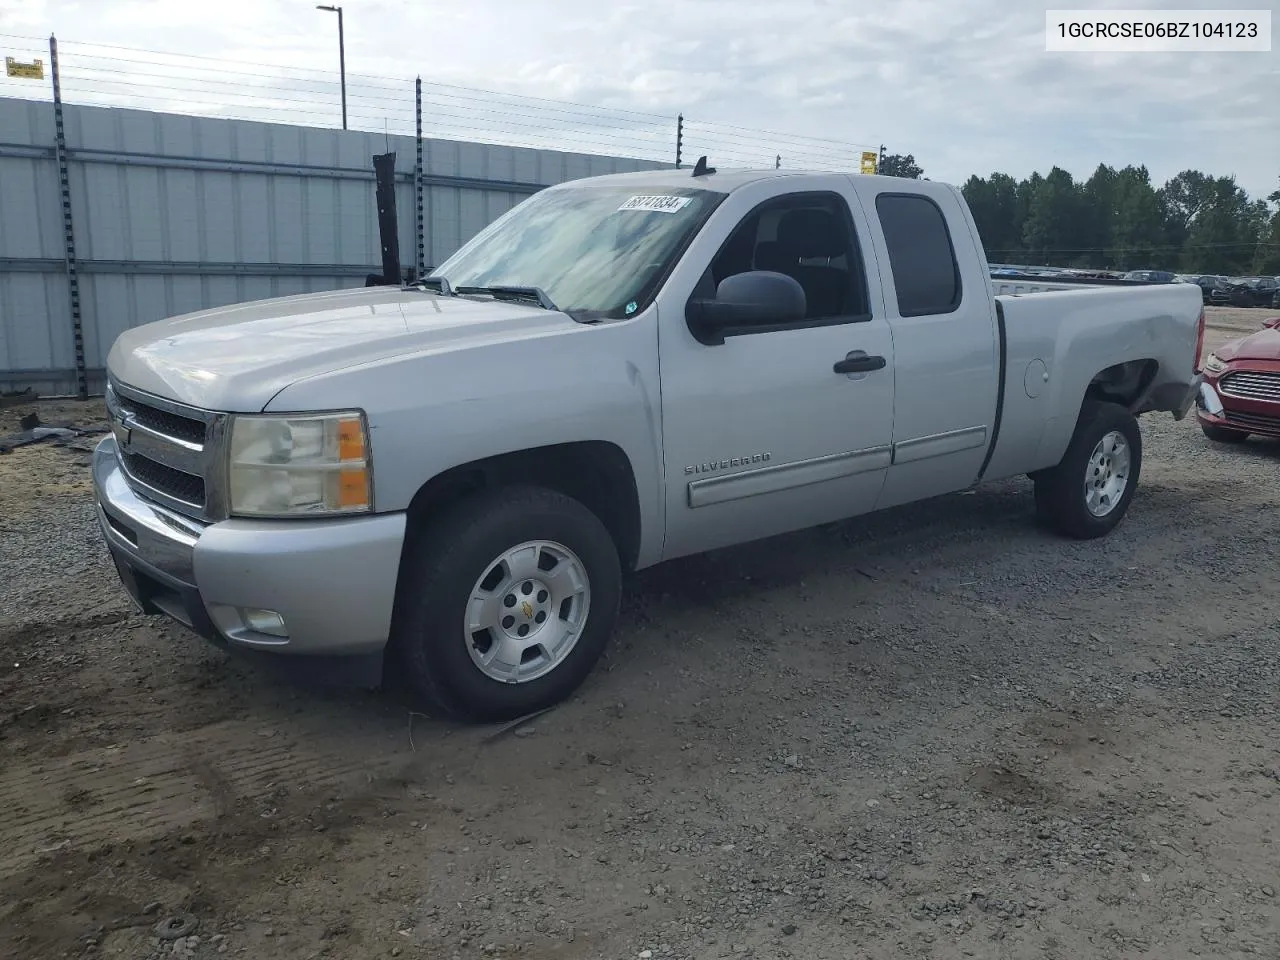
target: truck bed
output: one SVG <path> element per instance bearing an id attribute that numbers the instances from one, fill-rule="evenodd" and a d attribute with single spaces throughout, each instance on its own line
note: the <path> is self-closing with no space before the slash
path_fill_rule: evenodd
<path id="1" fill-rule="evenodd" d="M 995 295 L 1002 377 L 995 443 L 983 478 L 994 479 L 1052 466 L 1061 459 L 1075 426 L 1075 416 L 1092 383 L 1100 378 L 1104 389 L 1123 396 L 1133 411 L 1166 410 L 1180 414 L 1176 407 L 1194 376 L 1202 297 L 1198 287 L 1188 284 L 1127 283 L 1123 285 L 1043 281 L 1043 289 L 1025 289 L 1026 281 L 993 281 L 993 288 L 1011 283 L 1024 285 L 1024 289 Z"/>

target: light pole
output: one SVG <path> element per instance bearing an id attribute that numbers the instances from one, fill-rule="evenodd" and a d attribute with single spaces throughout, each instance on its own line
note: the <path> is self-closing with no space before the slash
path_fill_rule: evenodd
<path id="1" fill-rule="evenodd" d="M 343 10 L 341 6 L 325 5 L 316 5 L 318 10 L 337 13 L 338 21 L 341 90 L 342 108 L 342 129 L 347 130 L 347 109 L 345 75 L 345 57 L 343 23 Z"/>

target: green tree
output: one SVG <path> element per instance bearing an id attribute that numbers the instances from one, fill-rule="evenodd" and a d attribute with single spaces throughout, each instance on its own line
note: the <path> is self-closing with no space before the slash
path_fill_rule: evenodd
<path id="1" fill-rule="evenodd" d="M 1210 201 L 1213 195 L 1213 178 L 1199 171 L 1185 170 L 1169 180 L 1157 193 L 1163 212 L 1165 245 L 1175 250 L 1183 249 L 1190 235 L 1193 222 Z"/>
<path id="2" fill-rule="evenodd" d="M 1066 265 L 1075 261 L 1082 253 L 1080 191 L 1068 172 L 1055 166 L 1034 191 L 1023 228 L 1023 239 L 1029 255 L 1039 263 L 1047 265 Z"/>
<path id="3" fill-rule="evenodd" d="M 1081 238 L 1085 247 L 1090 248 L 1091 252 L 1086 258 L 1089 266 L 1104 268 L 1114 267 L 1114 258 L 1111 251 L 1115 229 L 1116 193 L 1118 176 L 1115 169 L 1105 164 L 1100 164 L 1091 176 L 1081 187 Z"/>
<path id="4" fill-rule="evenodd" d="M 1198 208 L 1191 223 L 1182 259 L 1184 268 L 1194 272 L 1230 275 L 1240 275 L 1248 272 L 1256 250 L 1258 225 L 1256 209 L 1252 211 L 1246 193 L 1236 185 L 1234 177 L 1217 177 L 1205 189 L 1205 200 Z"/>
<path id="5" fill-rule="evenodd" d="M 1262 232 L 1255 264 L 1254 271 L 1260 275 L 1275 276 L 1280 276 L 1280 210 L 1277 210 L 1270 218 L 1266 229 Z"/>
<path id="6" fill-rule="evenodd" d="M 1119 169 L 1100 163 L 1087 180 L 1077 182 L 1064 170 L 1055 166 L 1045 177 L 1036 172 L 1020 182 L 1003 173 L 971 177 L 961 186 L 990 261 L 999 262 L 1118 269 L 1179 269 L 1195 273 L 1280 275 L 1280 212 L 1271 206 L 1280 203 L 1280 189 L 1263 199 L 1251 200 L 1232 177 L 1215 177 L 1201 171 L 1183 170 L 1157 189 L 1146 166 L 1129 166 Z"/>
<path id="7" fill-rule="evenodd" d="M 1257 274 L 1280 277 L 1280 208 L 1271 213 L 1266 223 L 1260 231 L 1254 270 Z M 1267 200 L 1272 203 L 1280 204 L 1280 188 L 1268 196 Z"/>
<path id="8" fill-rule="evenodd" d="M 972 212 L 989 259 L 998 262 L 1016 258 L 1021 248 L 1021 225 L 1018 219 L 1017 196 L 1017 183 L 1007 174 L 993 173 L 989 179 L 973 176 L 960 188 Z"/>
<path id="9" fill-rule="evenodd" d="M 1176 263 L 1176 250 L 1170 250 L 1164 244 L 1164 221 L 1162 207 L 1150 182 L 1149 173 L 1145 166 L 1136 167 L 1128 166 L 1116 174 L 1113 197 L 1113 212 L 1108 247 L 1108 257 L 1121 269 L 1167 269 Z"/>
<path id="10" fill-rule="evenodd" d="M 1023 261 L 1028 259 L 1029 255 L 1024 238 L 1024 232 L 1034 199 L 1044 183 L 1044 178 L 1037 172 L 1033 172 L 1030 176 L 1017 184 L 1015 195 L 1015 214 L 1016 242 L 1011 244 L 1010 255 L 1004 259 Z"/>
<path id="11" fill-rule="evenodd" d="M 877 172 L 882 175 L 914 179 L 920 179 L 924 171 L 916 163 L 912 154 L 905 155 L 889 154 L 882 157 L 878 163 Z"/>

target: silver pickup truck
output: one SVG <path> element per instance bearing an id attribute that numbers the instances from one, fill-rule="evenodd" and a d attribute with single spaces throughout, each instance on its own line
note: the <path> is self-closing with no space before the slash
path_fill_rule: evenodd
<path id="1" fill-rule="evenodd" d="M 615 626 L 623 575 L 665 560 L 892 507 L 1024 473 L 1033 478 L 1038 515 L 1060 534 L 1083 539 L 1108 533 L 1124 516 L 1138 483 L 1143 445 L 1135 415 L 1162 410 L 1181 420 L 1194 403 L 1204 319 L 1198 287 L 1182 284 L 1082 287 L 997 297 L 973 219 L 958 190 L 943 183 L 828 173 L 706 171 L 702 168 L 595 177 L 542 190 L 499 218 L 419 284 L 294 296 L 209 310 L 127 330 L 109 351 L 107 400 L 114 431 L 95 451 L 93 470 L 101 529 L 126 589 L 144 612 L 170 615 L 212 640 L 295 666 L 335 666 L 352 682 L 374 685 L 393 672 L 434 709 L 481 722 L 515 717 L 560 701 L 588 677 Z"/>

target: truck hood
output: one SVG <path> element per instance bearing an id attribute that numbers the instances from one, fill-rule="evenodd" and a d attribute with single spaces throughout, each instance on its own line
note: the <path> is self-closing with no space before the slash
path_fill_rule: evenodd
<path id="1" fill-rule="evenodd" d="M 1224 361 L 1237 360 L 1280 360 L 1280 330 L 1267 328 L 1237 340 L 1231 341 L 1213 352 Z"/>
<path id="2" fill-rule="evenodd" d="M 260 412 L 277 392 L 300 380 L 407 353 L 451 349 L 492 340 L 509 340 L 579 326 L 566 315 L 523 304 L 443 296 L 417 289 L 370 287 L 269 299 L 205 310 L 136 327 L 119 335 L 108 356 L 108 371 L 120 382 L 146 392 L 202 408 L 232 412 Z"/>

